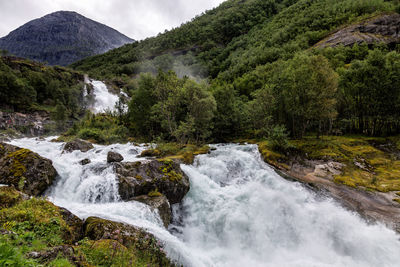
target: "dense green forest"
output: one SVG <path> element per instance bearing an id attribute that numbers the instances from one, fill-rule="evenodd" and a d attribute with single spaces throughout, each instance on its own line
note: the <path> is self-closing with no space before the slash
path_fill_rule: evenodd
<path id="1" fill-rule="evenodd" d="M 73 116 L 81 112 L 81 103 L 83 83 L 83 75 L 77 72 L 66 68 L 58 67 L 50 67 L 43 64 L 28 60 L 9 56 L 2 56 L 0 59 L 0 108 L 4 111 L 19 111 L 28 112 L 44 110 L 54 112 L 59 111 L 57 115 L 62 117 Z"/>
<path id="2" fill-rule="evenodd" d="M 379 136 L 397 134 L 400 130 L 400 49 L 398 45 L 378 43 L 320 48 L 313 46 L 337 29 L 386 14 L 399 12 L 399 1 L 370 0 L 301 0 L 297 1 L 261 0 L 245 1 L 233 0 L 225 2 L 217 8 L 207 12 L 180 27 L 151 38 L 113 50 L 105 54 L 85 59 L 72 65 L 75 69 L 87 72 L 94 77 L 106 79 L 126 88 L 132 98 L 128 113 L 119 115 L 119 123 L 133 136 L 184 142 L 193 141 L 222 141 L 240 137 L 265 137 L 276 134 L 273 129 L 297 138 L 309 134 L 338 134 L 355 133 Z"/>

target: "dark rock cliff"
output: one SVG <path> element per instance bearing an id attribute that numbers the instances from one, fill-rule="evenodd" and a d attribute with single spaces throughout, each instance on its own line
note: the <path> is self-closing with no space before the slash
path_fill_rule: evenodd
<path id="1" fill-rule="evenodd" d="M 366 43 L 369 44 L 377 43 L 396 44 L 400 43 L 400 14 L 387 14 L 372 18 L 363 22 L 346 27 L 335 32 L 315 45 L 315 47 L 335 47 L 340 45 L 349 46 L 356 44 Z"/>
<path id="2" fill-rule="evenodd" d="M 18 56 L 44 62 L 46 62 L 51 65 L 67 65 L 86 57 L 102 53 L 112 49 L 134 41 L 128 37 L 109 27 L 89 19 L 75 12 L 63 11 L 59 11 L 31 21 L 25 24 L 4 37 L 0 39 L 0 48 Z"/>

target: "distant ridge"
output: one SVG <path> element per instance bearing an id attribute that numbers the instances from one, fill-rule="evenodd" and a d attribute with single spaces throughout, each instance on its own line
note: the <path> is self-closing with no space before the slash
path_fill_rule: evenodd
<path id="1" fill-rule="evenodd" d="M 33 20 L 27 23 L 13 31 L 6 36 L 0 39 L 0 49 L 6 50 L 10 53 L 19 56 L 39 61 L 46 62 L 51 65 L 67 65 L 86 57 L 96 55 L 121 46 L 125 44 L 134 42 L 134 40 L 107 26 L 87 18 L 75 12 L 69 11 L 59 11 L 47 15 L 41 18 Z"/>

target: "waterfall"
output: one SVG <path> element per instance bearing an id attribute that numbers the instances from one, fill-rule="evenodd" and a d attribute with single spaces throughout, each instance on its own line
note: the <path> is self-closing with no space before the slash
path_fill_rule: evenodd
<path id="1" fill-rule="evenodd" d="M 64 207 L 82 218 L 97 216 L 146 228 L 163 242 L 168 256 L 186 266 L 228 266 L 232 267 L 247 266 L 255 267 L 264 266 L 398 266 L 400 259 L 400 246 L 399 235 L 381 224 L 368 224 L 358 215 L 343 208 L 331 199 L 314 193 L 299 183 L 289 182 L 281 177 L 261 159 L 256 145 L 215 145 L 216 150 L 208 154 L 197 156 L 193 165 L 181 165 L 182 169 L 190 177 L 191 189 L 180 205 L 174 205 L 174 223 L 166 230 L 156 212 L 152 212 L 146 205 L 136 202 L 122 202 L 118 195 L 118 184 L 112 168 L 106 162 L 106 153 L 111 150 L 121 153 L 127 162 L 142 160 L 136 156 L 146 147 L 129 144 L 105 146 L 95 145 L 95 148 L 86 153 L 78 151 L 62 154 L 63 144 L 50 142 L 50 138 L 39 140 L 25 138 L 13 140 L 11 144 L 30 149 L 43 156 L 51 159 L 60 176 L 57 182 L 47 193 L 48 198 L 57 205 Z M 82 167 L 78 162 L 85 158 L 89 158 L 91 163 Z"/>
<path id="2" fill-rule="evenodd" d="M 101 113 L 107 111 L 113 111 L 115 110 L 115 106 L 119 99 L 118 95 L 117 95 L 110 93 L 107 87 L 103 82 L 94 80 L 91 81 L 85 78 L 85 82 L 91 84 L 93 87 L 93 94 L 95 98 L 95 102 L 91 106 L 90 108 L 94 114 Z"/>

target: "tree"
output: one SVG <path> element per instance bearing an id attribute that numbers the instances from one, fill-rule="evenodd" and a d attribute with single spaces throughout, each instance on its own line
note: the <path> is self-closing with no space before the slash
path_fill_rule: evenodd
<path id="1" fill-rule="evenodd" d="M 331 68 L 327 59 L 320 55 L 309 55 L 305 53 L 299 53 L 293 59 L 288 61 L 287 66 L 283 73 L 283 95 L 287 110 L 292 122 L 291 129 L 295 136 L 302 137 L 306 132 L 309 125 L 318 124 L 318 133 L 319 135 L 321 122 L 325 120 L 330 120 L 335 118 L 337 114 L 335 107 L 336 102 L 335 95 L 337 90 L 338 80 L 338 76 Z"/>

